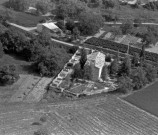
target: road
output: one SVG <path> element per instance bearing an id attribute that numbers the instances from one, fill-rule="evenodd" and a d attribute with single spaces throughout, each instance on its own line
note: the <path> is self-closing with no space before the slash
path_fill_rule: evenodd
<path id="1" fill-rule="evenodd" d="M 37 29 L 37 27 L 26 27 L 18 25 L 14 23 L 7 22 L 8 24 L 21 29 L 25 31 L 29 31 L 27 32 Z"/>
<path id="2" fill-rule="evenodd" d="M 111 25 L 121 25 L 123 23 L 121 22 L 104 22 L 104 24 Z M 145 23 L 140 23 L 143 25 L 149 25 L 158 26 L 158 23 L 151 23 L 147 22 Z M 137 23 L 132 23 L 135 24 Z"/>

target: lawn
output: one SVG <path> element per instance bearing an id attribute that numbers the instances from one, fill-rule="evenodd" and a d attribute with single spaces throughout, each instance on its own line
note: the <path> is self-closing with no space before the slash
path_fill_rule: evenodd
<path id="1" fill-rule="evenodd" d="M 36 16 L 29 14 L 21 12 L 16 12 L 15 14 L 15 18 L 13 18 L 13 20 L 11 22 L 15 23 L 22 26 L 29 27 L 36 27 L 36 26 L 40 20 L 44 19 L 44 17 L 42 16 Z"/>
<path id="2" fill-rule="evenodd" d="M 20 74 L 25 74 L 32 73 L 33 72 L 31 68 L 31 62 L 27 62 L 21 59 L 20 59 L 17 57 L 13 55 L 4 54 L 3 56 L 4 57 L 0 59 L 0 66 L 11 65 L 15 65 L 17 69 L 17 72 Z"/>
<path id="3" fill-rule="evenodd" d="M 22 12 L 18 12 L 11 9 L 8 9 L 4 7 L 4 3 L 8 1 L 9 0 L 0 0 L 0 15 L 2 15 L 2 16 L 6 14 L 7 14 L 6 11 L 7 11 L 9 15 L 11 18 L 11 20 L 10 21 L 19 25 L 21 25 L 27 27 L 35 27 L 39 21 L 45 18 L 46 17 L 41 16 L 37 16 L 29 14 Z"/>
<path id="4" fill-rule="evenodd" d="M 128 96 L 123 99 L 135 105 L 140 108 L 153 114 L 157 116 L 158 116 L 158 82 L 154 83 L 154 84 L 139 91 L 134 93 L 134 94 Z"/>

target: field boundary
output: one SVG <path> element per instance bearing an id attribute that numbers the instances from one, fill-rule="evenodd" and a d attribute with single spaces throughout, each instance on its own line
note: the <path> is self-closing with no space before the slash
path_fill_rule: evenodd
<path id="1" fill-rule="evenodd" d="M 145 113 L 150 116 L 156 119 L 157 121 L 158 119 L 158 117 L 151 113 L 142 109 L 143 108 L 140 108 L 133 104 L 119 97 L 116 99 L 120 100 L 130 106 L 144 113 Z"/>

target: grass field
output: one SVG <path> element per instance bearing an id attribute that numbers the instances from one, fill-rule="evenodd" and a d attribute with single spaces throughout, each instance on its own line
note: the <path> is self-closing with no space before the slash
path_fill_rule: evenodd
<path id="1" fill-rule="evenodd" d="M 21 25 L 27 27 L 35 27 L 40 20 L 44 19 L 44 17 L 42 16 L 36 16 L 22 12 L 18 12 L 11 9 L 7 9 L 3 6 L 5 2 L 9 1 L 7 0 L 0 0 L 0 15 L 5 15 L 7 10 L 7 12 L 8 12 L 11 18 L 10 21 L 19 25 Z"/>
<path id="2" fill-rule="evenodd" d="M 154 84 L 139 91 L 134 93 L 135 94 L 130 95 L 123 99 L 135 105 L 140 108 L 153 114 L 157 116 L 158 116 L 158 82 L 154 83 Z"/>
<path id="3" fill-rule="evenodd" d="M 32 69 L 31 68 L 31 62 L 27 62 L 21 59 L 20 59 L 13 55 L 4 54 L 3 56 L 4 57 L 0 59 L 0 66 L 11 65 L 15 65 L 17 69 L 17 72 L 20 74 L 24 74 L 33 73 Z"/>

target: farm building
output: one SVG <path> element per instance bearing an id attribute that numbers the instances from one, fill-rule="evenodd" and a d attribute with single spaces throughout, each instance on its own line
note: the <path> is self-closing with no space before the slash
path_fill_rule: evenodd
<path id="1" fill-rule="evenodd" d="M 138 4 L 143 6 L 149 3 L 150 2 L 154 2 L 158 0 L 119 0 L 120 2 L 125 3 L 131 5 L 133 5 Z"/>
<path id="2" fill-rule="evenodd" d="M 37 8 L 33 7 L 29 7 L 25 12 L 27 13 L 36 15 L 37 13 Z"/>
<path id="3" fill-rule="evenodd" d="M 102 69 L 105 63 L 105 55 L 103 53 L 99 52 L 95 52 L 93 53 L 92 53 L 88 55 L 87 56 L 87 60 L 86 64 L 90 65 L 92 68 L 92 80 L 95 81 L 96 81 L 101 78 Z"/>
<path id="4" fill-rule="evenodd" d="M 47 22 L 45 23 L 41 23 L 37 24 L 37 31 L 39 32 L 43 32 L 41 31 L 47 30 L 51 33 L 54 34 L 52 33 L 61 34 L 62 32 L 62 30 L 52 22 Z"/>

